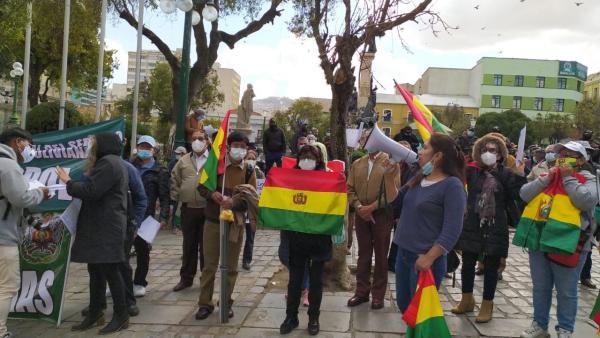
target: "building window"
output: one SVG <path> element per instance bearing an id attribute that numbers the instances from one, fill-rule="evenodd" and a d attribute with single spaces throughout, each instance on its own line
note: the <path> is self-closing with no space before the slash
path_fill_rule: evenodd
<path id="1" fill-rule="evenodd" d="M 513 99 L 512 104 L 512 108 L 515 109 L 521 109 L 521 105 L 522 97 L 518 96 L 514 96 Z"/>
<path id="2" fill-rule="evenodd" d="M 515 78 L 515 86 L 519 87 L 523 87 L 524 81 L 524 76 L 522 75 L 516 75 Z"/>
<path id="3" fill-rule="evenodd" d="M 564 99 L 556 99 L 554 106 L 554 111 L 561 112 L 565 111 L 564 110 Z"/>
<path id="4" fill-rule="evenodd" d="M 493 77 L 493 82 L 495 86 L 501 86 L 502 84 L 502 75 L 496 74 L 494 74 Z"/>
<path id="5" fill-rule="evenodd" d="M 383 127 L 385 128 L 382 128 L 385 135 L 389 137 L 392 137 L 390 136 L 391 134 L 391 128 L 387 127 Z"/>
<path id="6" fill-rule="evenodd" d="M 537 97 L 534 100 L 534 109 L 540 111 L 542 110 L 543 106 L 543 98 Z"/>
<path id="7" fill-rule="evenodd" d="M 567 79 L 565 78 L 558 78 L 558 84 L 557 88 L 560 89 L 566 89 L 567 85 Z"/>
<path id="8" fill-rule="evenodd" d="M 536 77 L 536 87 L 539 88 L 545 88 L 545 77 Z"/>
<path id="9" fill-rule="evenodd" d="M 581 87 L 582 81 L 577 81 L 577 91 L 579 92 L 581 91 Z"/>
<path id="10" fill-rule="evenodd" d="M 392 120 L 392 111 L 389 109 L 384 109 L 383 114 L 383 121 L 386 122 L 391 122 Z"/>
<path id="11" fill-rule="evenodd" d="M 493 95 L 495 96 L 492 96 L 492 101 L 491 103 L 493 108 L 500 108 L 501 97 L 497 95 Z"/>

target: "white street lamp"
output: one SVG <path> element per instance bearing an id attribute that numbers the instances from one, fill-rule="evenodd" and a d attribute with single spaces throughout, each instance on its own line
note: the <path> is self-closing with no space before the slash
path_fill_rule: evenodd
<path id="1" fill-rule="evenodd" d="M 215 5 L 213 1 L 208 1 L 202 11 L 202 16 L 205 20 L 209 22 L 213 22 L 218 19 L 218 10 Z"/>

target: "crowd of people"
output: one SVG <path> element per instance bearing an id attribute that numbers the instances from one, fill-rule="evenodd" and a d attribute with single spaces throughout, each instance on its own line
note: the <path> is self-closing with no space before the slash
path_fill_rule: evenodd
<path id="1" fill-rule="evenodd" d="M 578 282 L 589 288 L 596 288 L 591 279 L 591 248 L 595 244 L 596 224 L 594 209 L 598 203 L 597 178 L 594 163 L 598 151 L 590 145 L 592 137 L 588 132 L 582 140 L 529 148 L 525 160 L 517 161 L 511 141 L 497 128 L 477 139 L 471 128 L 457 140 L 436 132 L 423 144 L 407 126 L 393 139 L 410 151 L 418 152 L 417 163 L 393 162 L 390 155 L 376 150 L 353 159 L 347 174 L 348 207 L 347 244 L 350 251 L 354 242 L 358 247 L 356 289 L 347 304 L 350 308 L 370 301 L 372 310 L 383 309 L 389 270 L 395 273 L 397 307 L 402 313 L 406 310 L 417 288 L 418 273 L 431 269 L 437 287 L 458 264 L 449 262 L 460 256 L 461 300 L 451 311 L 458 315 L 474 312 L 477 302 L 473 293 L 476 275 L 483 275 L 483 291 L 476 322 L 485 323 L 493 320 L 495 294 L 509 255 L 510 228 L 518 226 L 525 207 L 558 179 L 572 207 L 570 217 L 581 221 L 580 253 L 574 266 L 566 266 L 551 260 L 543 250 L 529 250 L 534 312 L 531 326 L 520 335 L 525 338 L 548 337 L 549 316 L 554 289 L 558 304 L 556 311 L 558 337 L 571 337 L 576 319 Z M 206 320 L 217 306 L 224 306 L 230 318 L 234 316 L 231 295 L 236 283 L 240 254 L 243 269 L 251 270 L 258 203 L 257 180 L 263 180 L 273 166 L 281 167 L 288 147 L 295 158 L 294 169 L 326 171 L 331 152 L 304 124 L 288 145 L 284 131 L 272 119 L 262 136 L 262 153 L 240 131 L 228 134 L 223 174 L 218 175 L 214 190 L 198 184 L 208 160 L 214 134 L 206 132 L 202 120 L 206 112 L 198 108 L 186 119 L 186 145 L 174 150 L 175 158 L 165 167 L 157 156 L 157 141 L 150 135 L 142 135 L 135 141 L 136 151 L 132 158 L 123 158 L 124 141 L 115 133 L 100 133 L 90 138 L 84 176 L 73 180 L 63 168 L 57 168 L 57 177 L 66 184 L 68 194 L 83 201 L 71 254 L 71 261 L 88 264 L 90 304 L 82 311 L 83 321 L 71 328 L 75 331 L 83 331 L 103 324 L 107 295 L 113 299 L 113 319 L 99 331 L 104 335 L 127 328 L 130 317 L 139 315 L 136 298 L 145 296 L 151 289 L 147 281 L 152 245 L 135 233 L 146 217 L 153 217 L 165 228 L 180 214 L 183 239 L 180 279 L 172 291 L 178 292 L 192 286 L 200 269 L 200 290 L 196 320 Z M 49 198 L 48 188 L 29 190 L 20 165 L 33 159 L 32 136 L 25 130 L 14 128 L 0 134 L 0 338 L 7 334 L 6 320 L 11 299 L 19 287 L 18 263 L 19 223 L 23 208 L 34 206 Z M 308 306 L 308 333 L 315 336 L 320 330 L 319 318 L 323 289 L 324 264 L 333 257 L 331 236 L 293 231 L 280 231 L 279 258 L 289 271 L 285 317 L 280 328 L 280 334 L 287 334 L 299 325 L 299 304 Z M 213 304 L 215 278 L 220 256 L 220 221 L 223 209 L 231 210 L 233 215 L 229 220 L 227 304 Z M 136 258 L 135 272 L 129 263 L 133 246 Z"/>

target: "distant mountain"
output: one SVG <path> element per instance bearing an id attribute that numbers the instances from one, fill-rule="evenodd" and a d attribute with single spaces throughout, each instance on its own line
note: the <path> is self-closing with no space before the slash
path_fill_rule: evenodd
<path id="1" fill-rule="evenodd" d="M 259 113 L 268 112 L 270 116 L 270 114 L 275 111 L 280 110 L 286 110 L 292 105 L 295 100 L 285 97 L 268 97 L 261 99 L 256 99 L 253 101 L 254 111 Z"/>

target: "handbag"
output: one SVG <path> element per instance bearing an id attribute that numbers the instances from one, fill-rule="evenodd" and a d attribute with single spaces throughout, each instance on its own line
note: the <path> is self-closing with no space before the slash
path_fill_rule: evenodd
<path id="1" fill-rule="evenodd" d="M 549 253 L 545 253 L 546 258 L 552 262 L 561 266 L 565 267 L 572 268 L 576 267 L 579 261 L 581 254 L 583 248 L 587 240 L 587 235 L 585 232 L 581 232 L 581 234 L 575 252 L 571 254 Z"/>

